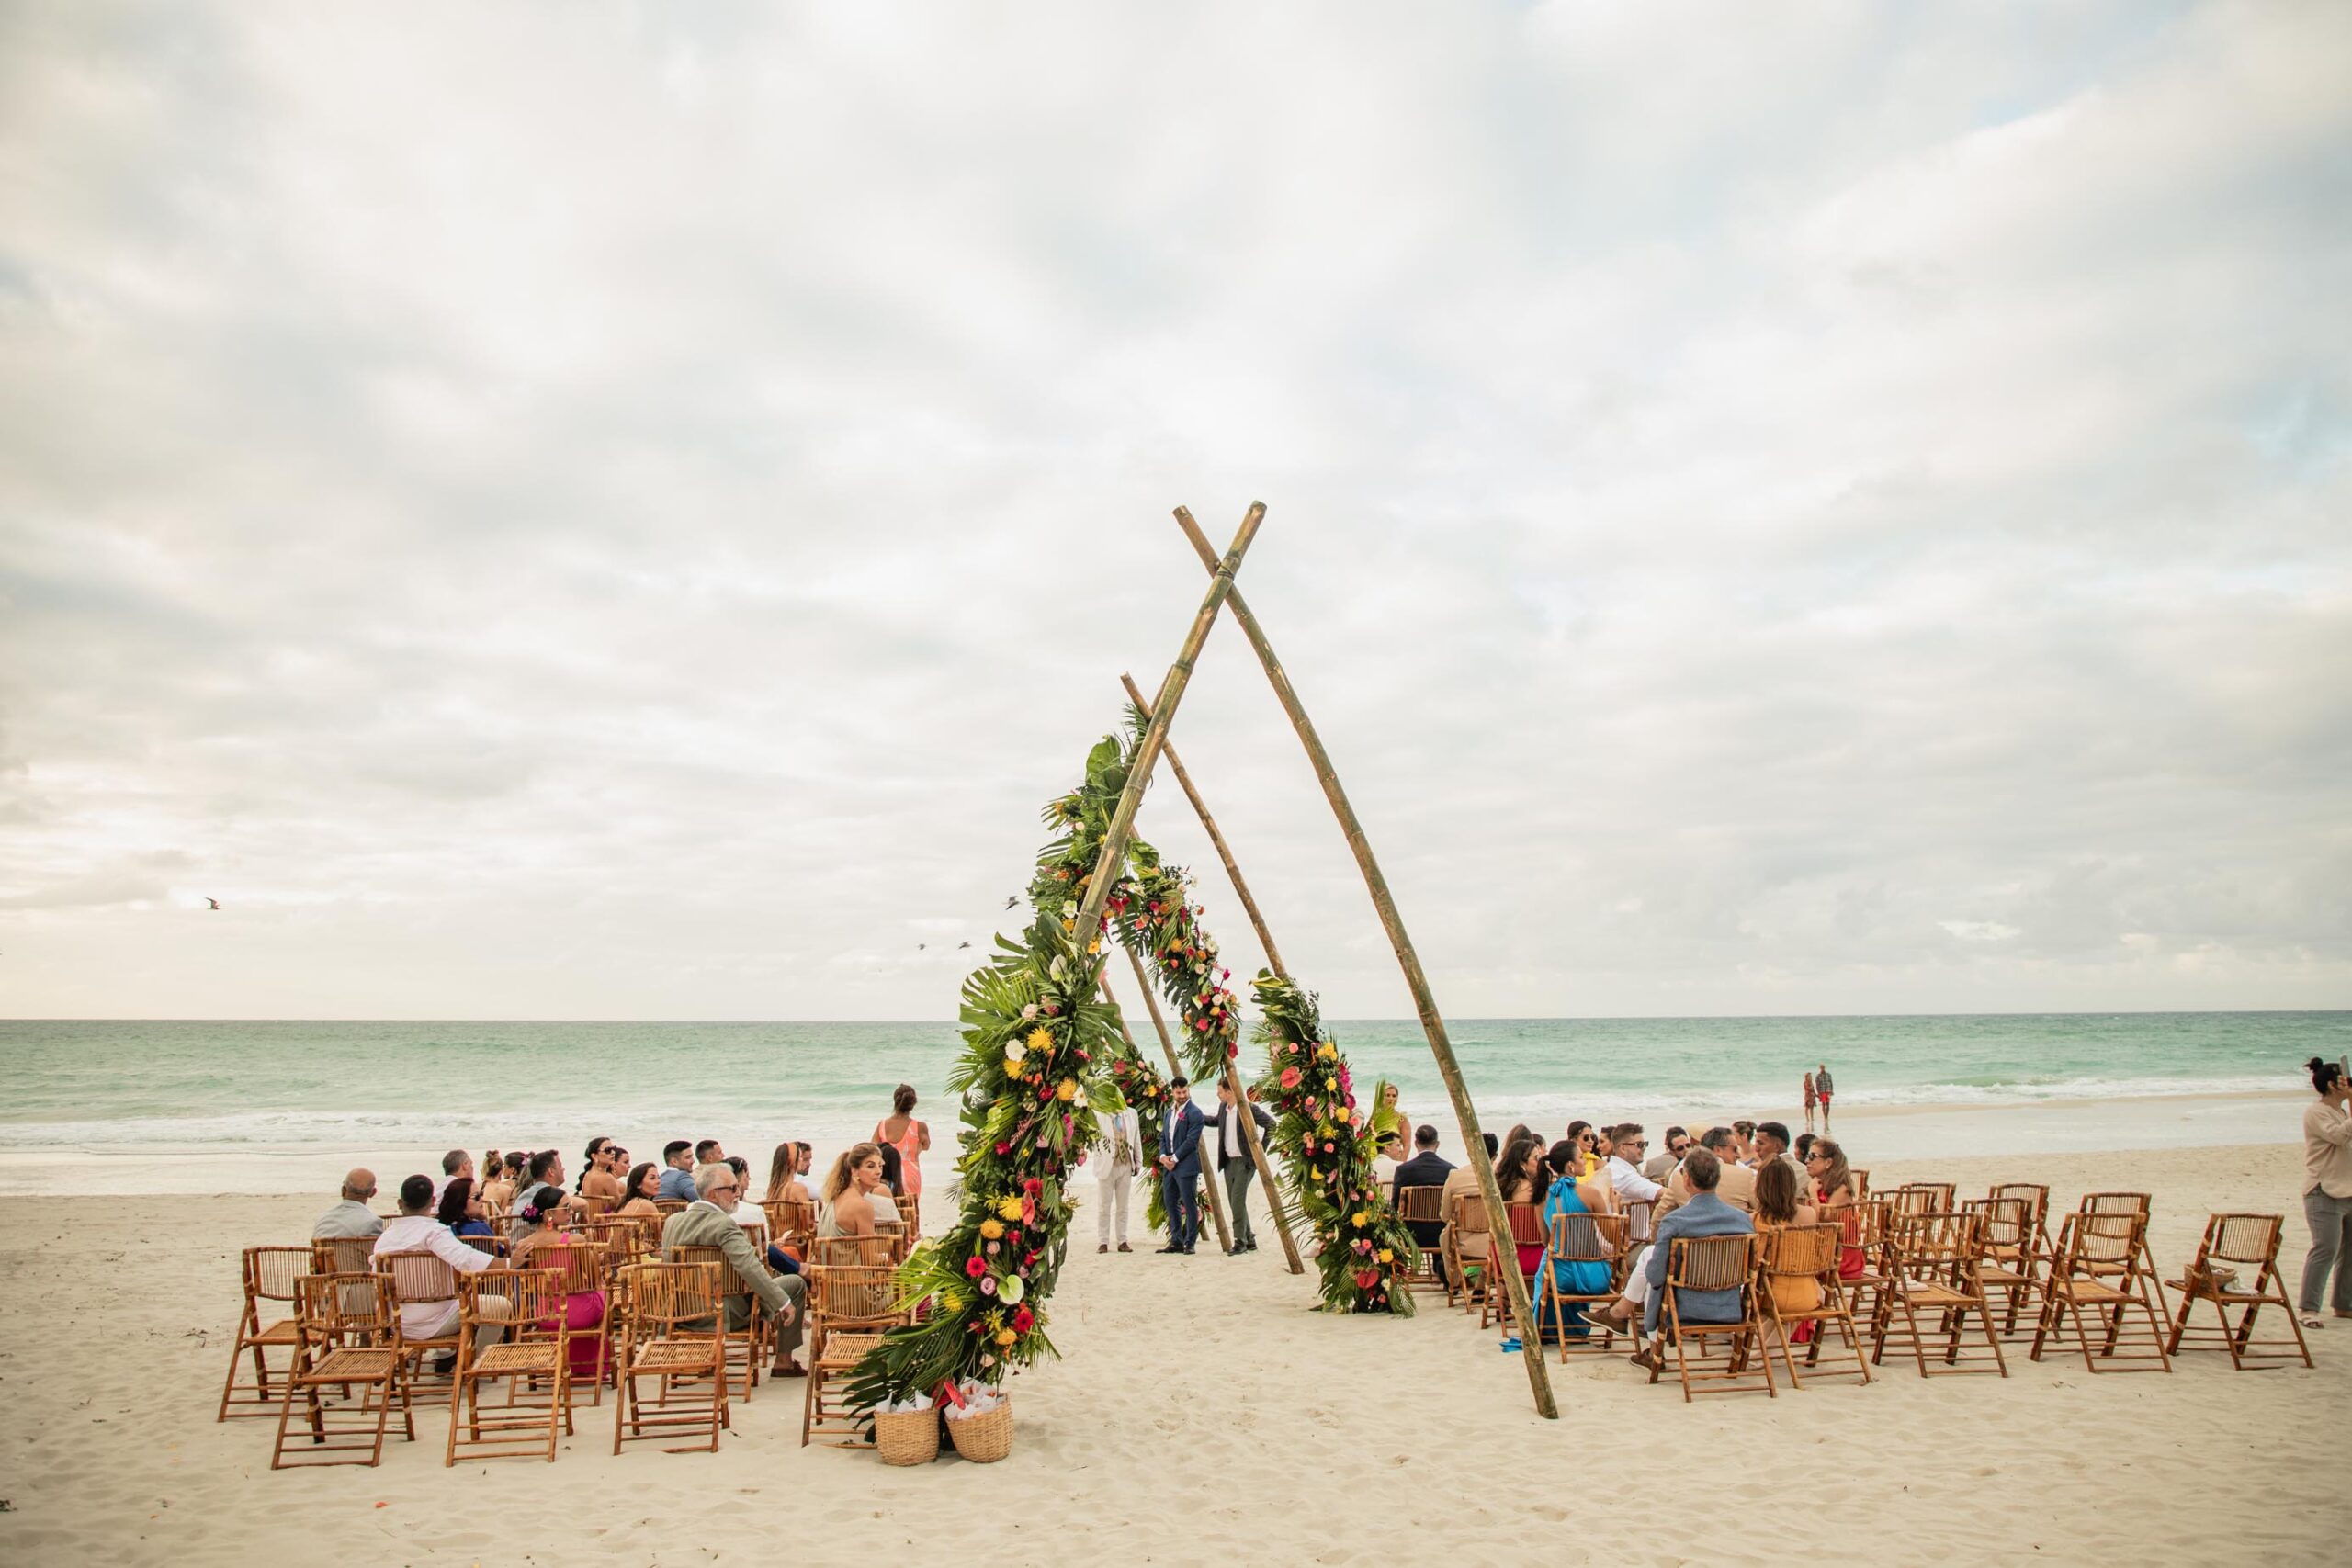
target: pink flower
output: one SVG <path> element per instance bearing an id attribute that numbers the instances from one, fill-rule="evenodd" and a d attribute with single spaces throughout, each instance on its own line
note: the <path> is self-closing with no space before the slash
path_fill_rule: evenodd
<path id="1" fill-rule="evenodd" d="M 1301 1071 L 1297 1066 L 1294 1066 L 1283 1068 L 1280 1080 L 1282 1088 L 1287 1090 L 1295 1089 L 1302 1080 L 1303 1076 Z"/>

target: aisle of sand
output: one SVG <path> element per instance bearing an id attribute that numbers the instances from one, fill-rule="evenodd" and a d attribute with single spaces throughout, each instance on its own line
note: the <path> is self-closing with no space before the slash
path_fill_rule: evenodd
<path id="1" fill-rule="evenodd" d="M 891 1471 L 865 1453 L 798 1448 L 798 1384 L 763 1386 L 717 1455 L 609 1454 L 611 1406 L 587 1412 L 559 1461 L 441 1466 L 439 1412 L 379 1468 L 270 1473 L 266 1423 L 211 1421 L 236 1300 L 235 1248 L 305 1236 L 317 1201 L 277 1198 L 9 1201 L 0 1204 L 0 1562 L 15 1564 L 1003 1562 L 1395 1563 L 1425 1552 L 1464 1562 L 2318 1562 L 2341 1550 L 2340 1509 L 2319 1491 L 2339 1471 L 2352 1369 L 2352 1322 L 2319 1334 L 2319 1370 L 2233 1374 L 2222 1358 L 2196 1358 L 2173 1376 L 2089 1377 L 2077 1357 L 2012 1362 L 2012 1378 L 1922 1381 L 1891 1363 L 1882 1382 L 1689 1405 L 1615 1358 L 1553 1365 L 1565 1419 L 1534 1418 L 1520 1363 L 1459 1315 L 1434 1309 L 1411 1321 L 1316 1316 L 1272 1250 L 1240 1259 L 1093 1254 L 1091 1213 L 1055 1304 L 1054 1333 L 1067 1358 L 1020 1378 L 1018 1448 L 1008 1463 Z M 2294 1209 L 2298 1151 L 2264 1147 L 1871 1164 L 1877 1184 L 1933 1176 L 1979 1192 L 1996 1177 L 2049 1181 L 2064 1205 L 2087 1188 L 2154 1191 L 2158 1261 L 2177 1271 L 2211 1208 Z"/>

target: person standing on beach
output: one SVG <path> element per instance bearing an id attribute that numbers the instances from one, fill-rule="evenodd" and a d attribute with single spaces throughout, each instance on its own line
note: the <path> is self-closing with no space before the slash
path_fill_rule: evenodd
<path id="1" fill-rule="evenodd" d="M 2352 1318 L 2352 1087 L 2340 1064 L 2327 1063 L 2315 1056 L 2305 1064 L 2320 1099 L 2306 1109 L 2303 1119 L 2307 1183 L 2302 1201 L 2313 1241 L 2301 1272 L 2300 1303 L 2303 1326 L 2318 1330 L 2321 1292 L 2333 1269 L 2332 1307 L 2336 1319 Z"/>
<path id="2" fill-rule="evenodd" d="M 1813 1133 L 1817 1102 L 1816 1082 L 1814 1071 L 1808 1070 L 1804 1074 L 1802 1090 L 1803 1104 L 1805 1130 L 1808 1134 Z"/>
<path id="3" fill-rule="evenodd" d="M 1830 1130 L 1830 1113 L 1833 1080 L 1826 1064 L 1818 1064 L 1813 1076 L 1821 1115 L 1821 1132 L 1826 1135 Z"/>
<path id="4" fill-rule="evenodd" d="M 873 1140 L 878 1145 L 886 1145 L 897 1150 L 900 1170 L 900 1183 L 905 1195 L 920 1198 L 922 1184 L 918 1157 L 931 1147 L 931 1133 L 926 1123 L 913 1118 L 911 1113 L 918 1100 L 914 1087 L 901 1082 L 893 1092 L 893 1113 L 877 1125 Z"/>
<path id="5" fill-rule="evenodd" d="M 1129 1211 L 1136 1180 L 1141 1170 L 1139 1124 L 1133 1108 L 1123 1104 L 1115 1112 L 1098 1113 L 1096 1154 L 1101 1161 L 1096 1169 L 1098 1217 L 1098 1254 L 1111 1251 L 1114 1206 L 1116 1213 L 1117 1250 L 1129 1253 Z"/>
<path id="6" fill-rule="evenodd" d="M 1199 1108 L 1192 1104 L 1188 1080 L 1179 1075 L 1170 1081 L 1170 1102 L 1162 1125 L 1159 1162 L 1162 1174 L 1163 1201 L 1170 1224 L 1170 1244 L 1159 1249 L 1162 1253 L 1192 1255 L 1199 1228 L 1199 1146 L 1205 1121 Z"/>
<path id="7" fill-rule="evenodd" d="M 1248 1211 L 1250 1185 L 1255 1168 L 1248 1153 L 1241 1119 L 1244 1114 L 1254 1116 L 1261 1134 L 1272 1133 L 1273 1118 L 1254 1103 L 1237 1107 L 1229 1081 L 1219 1079 L 1218 1088 L 1219 1109 L 1215 1123 L 1216 1166 L 1224 1185 L 1232 1234 L 1229 1255 L 1256 1250 L 1256 1243 Z"/>

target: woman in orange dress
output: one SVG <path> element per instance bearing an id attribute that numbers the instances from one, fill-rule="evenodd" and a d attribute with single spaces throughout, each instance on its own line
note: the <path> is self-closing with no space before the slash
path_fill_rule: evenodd
<path id="1" fill-rule="evenodd" d="M 892 1147 L 898 1155 L 903 1194 L 919 1198 L 922 1184 L 919 1160 L 921 1155 L 931 1147 L 931 1134 L 927 1124 L 911 1116 L 918 1099 L 915 1089 L 902 1082 L 893 1092 L 893 1113 L 877 1125 L 872 1142 Z"/>

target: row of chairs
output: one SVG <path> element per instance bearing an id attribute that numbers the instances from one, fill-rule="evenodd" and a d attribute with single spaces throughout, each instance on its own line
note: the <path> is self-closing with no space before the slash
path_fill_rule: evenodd
<path id="1" fill-rule="evenodd" d="M 1805 1344 L 1807 1371 L 1819 1371 L 1830 1334 L 1836 1332 L 1864 1382 L 1891 1344 L 1909 1351 L 1923 1376 L 1970 1371 L 2007 1374 L 2001 1343 L 2030 1336 L 2030 1359 L 2039 1360 L 2069 1330 L 2091 1371 L 2169 1369 L 2182 1348 L 2226 1350 L 2237 1369 L 2312 1362 L 2277 1266 L 2283 1226 L 2279 1215 L 2216 1214 L 2181 1279 L 2172 1281 L 2178 1307 L 2169 1306 L 2148 1245 L 2149 1201 L 2144 1193 L 2095 1193 L 2064 1221 L 2054 1244 L 2048 1232 L 2048 1189 L 2029 1184 L 2001 1184 L 1985 1198 L 1957 1202 L 1951 1184 L 1917 1183 L 1864 1201 L 1839 1224 L 1675 1242 L 1660 1315 L 1687 1395 L 1711 1384 L 1761 1387 L 1774 1393 L 1770 1349 L 1774 1342 L 1792 1386 L 1802 1387 L 1793 1345 Z M 1458 1199 L 1446 1235 L 1448 1299 L 1480 1312 L 1481 1325 L 1505 1317 L 1492 1287 L 1499 1269 L 1516 1265 L 1516 1247 L 1542 1246 L 1538 1299 L 1542 1332 L 1558 1338 L 1564 1359 L 1580 1348 L 1607 1352 L 1620 1335 L 1605 1325 L 1579 1325 L 1570 1320 L 1622 1292 L 1634 1253 L 1630 1215 L 1556 1215 L 1547 1226 L 1537 1205 L 1510 1204 L 1511 1262 L 1485 1232 L 1476 1198 Z M 1719 1325 L 1681 1322 L 1682 1290 L 1736 1293 L 1738 1320 Z M 1586 1294 L 1548 1288 L 1555 1263 L 1606 1266 L 1607 1288 Z M 2288 1336 L 2260 1337 L 2257 1319 L 2264 1306 L 2275 1306 L 2287 1322 Z M 1817 1294 L 1819 1305 L 1792 1311 L 1782 1303 Z"/>

